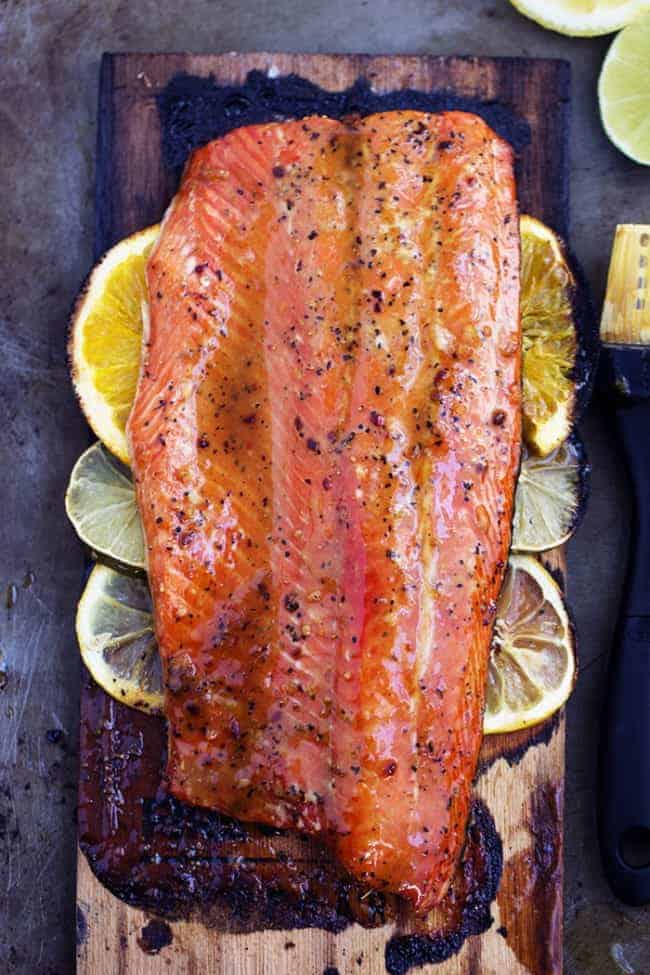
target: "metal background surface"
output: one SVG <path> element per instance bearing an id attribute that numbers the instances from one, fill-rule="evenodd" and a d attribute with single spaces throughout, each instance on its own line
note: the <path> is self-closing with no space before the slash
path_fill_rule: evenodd
<path id="1" fill-rule="evenodd" d="M 0 971 L 60 975 L 73 971 L 76 738 L 79 668 L 73 629 L 74 606 L 80 591 L 84 556 L 63 514 L 63 495 L 70 468 L 87 441 L 87 432 L 68 383 L 65 356 L 66 316 L 92 259 L 94 145 L 99 58 L 104 50 L 188 50 L 205 52 L 244 49 L 548 56 L 567 58 L 573 65 L 572 194 L 572 246 L 585 268 L 600 307 L 613 229 L 617 222 L 650 222 L 650 171 L 627 160 L 608 143 L 599 124 L 596 97 L 597 73 L 610 39 L 572 40 L 544 31 L 520 16 L 503 0 L 469 0 L 450 5 L 446 0 L 229 0 L 159 0 L 84 2 L 65 0 L 0 0 L 0 171 L 2 179 L 0 313 L 1 321 L 0 462 L 2 502 L 0 509 L 0 859 Z M 566 975 L 641 975 L 650 971 L 650 912 L 625 909 L 612 899 L 601 877 L 594 826 L 594 787 L 598 718 L 626 548 L 628 497 L 619 459 L 596 403 L 582 424 L 594 469 L 591 507 L 577 538 L 570 546 L 570 596 L 580 635 L 581 679 L 569 706 L 566 827 Z"/>

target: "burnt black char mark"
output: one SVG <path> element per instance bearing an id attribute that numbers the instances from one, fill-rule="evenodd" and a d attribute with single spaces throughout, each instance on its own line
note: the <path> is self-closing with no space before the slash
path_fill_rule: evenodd
<path id="1" fill-rule="evenodd" d="M 468 839 L 459 870 L 453 882 L 458 910 L 451 924 L 443 926 L 440 930 L 424 934 L 396 935 L 387 943 L 385 954 L 386 969 L 392 975 L 405 975 L 411 968 L 443 962 L 458 952 L 468 937 L 481 934 L 492 926 L 491 904 L 497 893 L 503 867 L 502 843 L 489 810 L 481 800 L 475 799 L 468 829 Z"/>
<path id="2" fill-rule="evenodd" d="M 478 114 L 500 135 L 520 151 L 530 140 L 530 126 L 501 103 L 461 97 L 444 89 L 429 92 L 406 89 L 383 93 L 373 92 L 367 79 L 361 77 L 349 88 L 339 92 L 328 91 L 294 74 L 271 78 L 261 70 L 250 71 L 243 85 L 220 85 L 212 78 L 203 78 L 179 72 L 157 97 L 162 132 L 164 160 L 167 166 L 179 173 L 188 156 L 193 150 L 234 129 L 247 125 L 317 115 L 338 118 L 369 115 L 375 112 L 407 109 L 431 112 L 450 110 L 462 110 Z"/>
<path id="3" fill-rule="evenodd" d="M 112 700 L 88 678 L 82 697 L 78 822 L 80 845 L 98 879 L 119 898 L 167 921 L 191 917 L 222 930 L 241 931 L 319 927 L 336 932 L 354 921 L 371 928 L 395 919 L 404 910 L 395 897 L 369 891 L 343 870 L 322 845 L 287 832 L 245 824 L 211 811 L 189 806 L 168 795 L 163 781 L 166 753 L 165 721 L 126 707 Z M 386 956 L 395 965 L 435 950 L 457 950 L 466 936 L 489 925 L 489 905 L 495 894 L 501 869 L 501 845 L 490 814 L 480 801 L 475 800 L 465 851 L 447 899 L 436 913 L 436 931 L 393 939 Z"/>

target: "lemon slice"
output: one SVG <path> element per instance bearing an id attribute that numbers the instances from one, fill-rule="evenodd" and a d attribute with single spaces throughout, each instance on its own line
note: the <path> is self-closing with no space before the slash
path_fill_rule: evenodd
<path id="1" fill-rule="evenodd" d="M 546 551 L 559 546 L 568 540 L 576 529 L 586 505 L 590 469 L 582 443 L 575 434 L 546 458 L 539 458 L 524 451 L 516 492 L 513 523 L 512 548 L 517 551 L 532 552 Z"/>
<path id="2" fill-rule="evenodd" d="M 488 675 L 484 730 L 485 734 L 509 732 L 535 725 L 553 715 L 569 698 L 575 679 L 575 660 L 573 632 L 561 592 L 552 577 L 534 557 L 529 555 L 512 555 L 498 605 Z"/>
<path id="3" fill-rule="evenodd" d="M 650 7 L 648 0 L 510 0 L 517 10 L 543 27 L 572 36 L 594 36 L 613 32 L 628 24 L 647 11 Z"/>
<path id="4" fill-rule="evenodd" d="M 637 162 L 646 165 L 650 165 L 650 16 L 646 16 L 622 31 L 614 40 L 605 59 L 599 78 L 598 93 L 601 118 L 608 137 L 622 152 Z"/>
<path id="5" fill-rule="evenodd" d="M 133 485 L 129 471 L 106 450 L 101 443 L 96 443 L 81 455 L 72 472 L 65 499 L 66 512 L 78 535 L 94 552 L 125 566 L 138 569 L 145 569 L 145 554 L 142 528 Z"/>
<path id="6" fill-rule="evenodd" d="M 140 365 L 143 324 L 143 308 L 146 304 L 145 268 L 148 257 L 159 233 L 159 226 L 155 225 L 126 238 L 110 250 L 93 270 L 77 301 L 73 314 L 68 348 L 74 385 L 87 421 L 98 438 L 124 463 L 130 463 L 125 429 L 136 389 Z"/>
<path id="7" fill-rule="evenodd" d="M 576 402 L 576 387 L 574 375 L 578 350 L 577 332 L 573 314 L 573 302 L 576 286 L 559 237 L 541 222 L 529 216 L 521 216 L 520 224 L 522 258 L 520 298 L 523 342 L 523 423 L 524 439 L 533 452 L 540 456 L 546 456 L 566 439 L 571 430 Z"/>
<path id="8" fill-rule="evenodd" d="M 161 712 L 163 704 L 163 683 L 161 663 L 154 634 L 150 596 L 146 581 L 120 573 L 107 566 L 99 564 L 93 568 L 78 606 L 76 621 L 76 631 L 82 658 L 94 680 L 110 695 L 123 703 L 147 712 Z"/>

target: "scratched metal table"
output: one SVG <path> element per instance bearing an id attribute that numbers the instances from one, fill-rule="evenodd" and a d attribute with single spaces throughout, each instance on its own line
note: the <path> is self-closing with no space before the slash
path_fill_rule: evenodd
<path id="1" fill-rule="evenodd" d="M 2 383 L 0 391 L 0 450 L 2 478 L 0 582 L 5 594 L 0 617 L 0 916 L 0 971 L 63 975 L 74 967 L 74 824 L 79 666 L 73 631 L 74 608 L 80 588 L 84 555 L 63 515 L 62 500 L 69 470 L 88 438 L 66 377 L 65 324 L 70 305 L 92 258 L 92 197 L 97 77 L 102 50 L 176 50 L 213 51 L 236 49 L 449 53 L 563 57 L 573 64 L 572 199 L 572 243 L 591 280 L 597 304 L 601 300 L 612 231 L 617 222 L 650 221 L 650 171 L 628 161 L 607 143 L 599 124 L 595 94 L 596 76 L 609 40 L 571 40 L 543 31 L 519 16 L 504 0 L 471 0 L 453 5 L 439 0 L 332 0 L 325 6 L 317 0 L 184 0 L 181 17 L 176 0 L 105 1 L 101 4 L 68 0 L 5 0 L 0 6 L 0 32 L 3 54 L 0 70 L 0 170 L 4 182 L 2 222 Z M 604 885 L 599 868 L 594 823 L 594 785 L 598 718 L 626 547 L 628 497 L 619 459 L 596 403 L 582 425 L 594 468 L 592 502 L 585 522 L 570 549 L 570 593 L 581 639 L 581 679 L 569 707 L 566 863 L 566 975 L 639 975 L 650 971 L 650 912 L 617 906 Z"/>

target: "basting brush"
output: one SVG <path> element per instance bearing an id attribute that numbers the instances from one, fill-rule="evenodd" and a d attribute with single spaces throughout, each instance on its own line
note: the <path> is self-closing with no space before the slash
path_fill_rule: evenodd
<path id="1" fill-rule="evenodd" d="M 620 441 L 633 490 L 633 518 L 630 553 L 622 605 L 611 655 L 600 755 L 599 836 L 604 869 L 611 888 L 622 901 L 635 906 L 650 903 L 650 225 L 619 225 L 616 231 L 601 322 L 602 377 L 613 402 Z"/>

